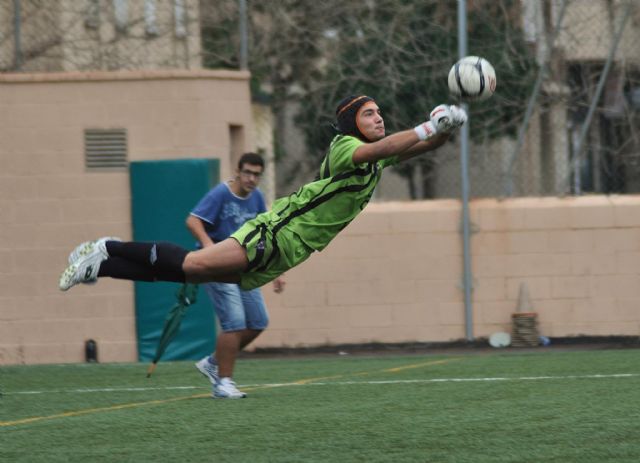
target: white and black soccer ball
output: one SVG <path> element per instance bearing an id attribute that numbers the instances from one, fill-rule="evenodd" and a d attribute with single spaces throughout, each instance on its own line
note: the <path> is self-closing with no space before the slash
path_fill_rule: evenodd
<path id="1" fill-rule="evenodd" d="M 476 56 L 466 56 L 453 65 L 448 76 L 448 86 L 451 93 L 452 94 L 464 101 L 477 101 L 484 100 L 492 96 L 496 88 L 496 76 L 494 68 L 486 59 Z"/>

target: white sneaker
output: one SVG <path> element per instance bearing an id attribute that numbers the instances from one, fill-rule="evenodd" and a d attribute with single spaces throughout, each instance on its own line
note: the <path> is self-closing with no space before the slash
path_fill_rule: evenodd
<path id="1" fill-rule="evenodd" d="M 104 237 L 97 240 L 90 241 L 84 242 L 79 245 L 69 254 L 68 258 L 68 262 L 70 265 L 74 263 L 81 257 L 90 253 L 95 245 L 98 244 L 98 246 L 104 246 L 105 252 L 106 254 L 106 241 L 123 241 L 119 238 L 115 237 Z"/>
<path id="2" fill-rule="evenodd" d="M 84 243 L 83 252 L 76 261 L 67 267 L 60 276 L 59 285 L 60 290 L 65 291 L 80 283 L 93 282 L 97 280 L 98 271 L 103 260 L 106 260 L 109 256 L 106 250 L 106 239 L 102 239 L 94 242 L 90 242 Z"/>
<path id="3" fill-rule="evenodd" d="M 213 386 L 217 384 L 219 380 L 218 371 L 218 365 L 213 363 L 209 362 L 209 356 L 208 356 L 195 363 L 196 368 L 206 377 L 207 377 Z"/>
<path id="4" fill-rule="evenodd" d="M 246 398 L 247 394 L 238 390 L 234 382 L 229 378 L 221 378 L 218 384 L 214 386 L 212 395 L 214 399 L 215 398 L 234 399 Z"/>

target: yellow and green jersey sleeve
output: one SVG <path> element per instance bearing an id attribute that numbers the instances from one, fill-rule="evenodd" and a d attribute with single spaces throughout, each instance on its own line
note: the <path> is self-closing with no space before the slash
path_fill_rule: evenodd
<path id="1" fill-rule="evenodd" d="M 321 164 L 320 173 L 320 177 L 324 178 L 355 168 L 353 160 L 353 154 L 358 147 L 365 143 L 356 137 L 337 135 L 331 143 L 329 152 Z M 385 168 L 397 164 L 398 160 L 397 156 L 393 156 L 379 161 L 378 162 L 380 168 Z"/>

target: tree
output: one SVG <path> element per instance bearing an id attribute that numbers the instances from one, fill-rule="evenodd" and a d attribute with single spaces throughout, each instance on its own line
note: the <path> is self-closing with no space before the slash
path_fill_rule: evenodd
<path id="1" fill-rule="evenodd" d="M 438 103 L 451 101 L 446 84 L 448 72 L 457 55 L 457 37 L 456 4 L 452 2 L 409 2 L 397 0 L 381 0 L 367 3 L 366 10 L 361 6 L 347 6 L 348 11 L 338 17 L 340 22 L 334 26 L 337 32 L 334 38 L 337 51 L 319 80 L 307 82 L 305 100 L 323 108 L 322 114 L 302 112 L 298 120 L 317 155 L 327 146 L 328 130 L 318 131 L 318 127 L 327 127 L 327 121 L 333 118 L 333 108 L 340 95 L 345 96 L 351 93 L 365 93 L 374 96 L 385 112 L 385 120 L 391 131 L 412 126 L 423 120 L 430 109 Z M 484 56 L 499 70 L 500 94 L 488 102 L 473 105 L 471 133 L 478 140 L 514 133 L 536 70 L 533 58 L 527 50 L 519 26 L 519 1 L 473 1 L 469 13 L 469 53 Z M 421 190 L 430 196 L 432 176 L 434 172 L 434 157 L 426 156 L 398 166 L 396 170 L 409 181 L 409 189 L 415 199 L 419 188 L 414 183 L 416 167 L 420 168 L 423 183 Z M 333 82 L 335 87 L 329 88 L 328 82 Z"/>
<path id="2" fill-rule="evenodd" d="M 338 101 L 350 94 L 367 94 L 375 98 L 385 113 L 385 121 L 390 131 L 410 127 L 424 120 L 429 111 L 438 103 L 451 102 L 446 83 L 448 71 L 457 58 L 457 15 L 456 2 L 395 0 L 348 2 L 341 0 L 280 0 L 276 2 L 249 2 L 249 15 L 251 27 L 250 67 L 255 88 L 268 93 L 276 118 L 276 144 L 282 147 L 285 109 L 292 102 L 302 103 L 296 122 L 304 134 L 308 150 L 301 164 L 318 166 L 333 135 L 334 109 Z M 488 59 L 497 68 L 500 93 L 488 103 L 474 105 L 471 131 L 475 138 L 484 139 L 504 134 L 507 124 L 507 132 L 514 133 L 535 72 L 535 63 L 524 42 L 520 27 L 520 2 L 516 0 L 477 0 L 469 3 L 469 50 Z M 421 189 L 429 196 L 435 161 L 433 157 L 420 157 L 395 169 L 408 181 L 413 198 Z M 220 40 L 225 36 L 226 44 L 237 43 L 237 31 L 229 21 L 225 31 L 218 34 L 218 40 L 203 37 L 204 48 L 219 54 L 225 47 Z M 423 174 L 422 188 L 414 184 L 414 171 L 418 165 Z M 234 61 L 221 56 L 214 64 Z M 230 3 L 218 11 L 228 11 Z M 280 150 L 278 156 L 288 156 Z"/>

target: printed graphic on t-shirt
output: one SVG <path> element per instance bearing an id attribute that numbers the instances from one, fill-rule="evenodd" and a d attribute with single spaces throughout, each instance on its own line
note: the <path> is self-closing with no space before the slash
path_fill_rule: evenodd
<path id="1" fill-rule="evenodd" d="M 254 218 L 256 216 L 256 212 L 246 210 L 241 208 L 237 203 L 232 202 L 228 202 L 223 205 L 222 210 L 220 214 L 220 219 L 224 221 L 231 221 L 234 225 L 237 229 L 247 221 Z"/>

